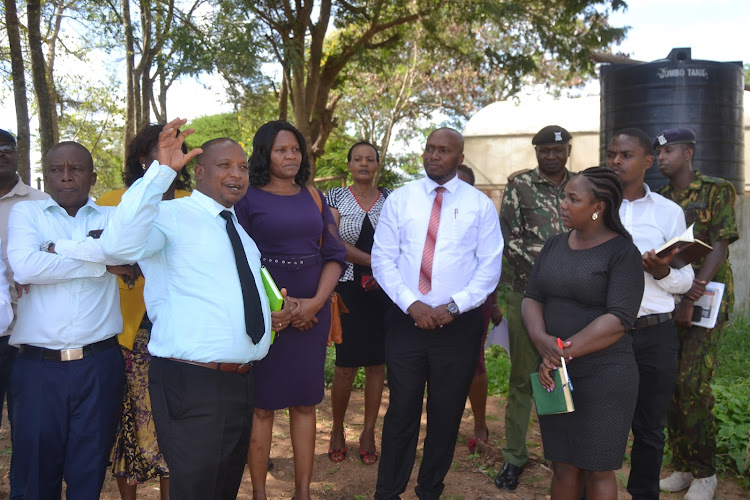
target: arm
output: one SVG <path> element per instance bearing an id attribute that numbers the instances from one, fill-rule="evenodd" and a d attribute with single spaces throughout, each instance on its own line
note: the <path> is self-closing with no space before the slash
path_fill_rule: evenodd
<path id="1" fill-rule="evenodd" d="M 329 261 L 324 264 L 319 281 L 315 296 L 311 298 L 289 298 L 297 306 L 292 309 L 291 325 L 301 330 L 309 330 L 317 321 L 316 314 L 320 311 L 335 288 L 341 275 L 341 268 L 339 263 L 334 261 Z"/>
<path id="2" fill-rule="evenodd" d="M 3 259 L 0 259 L 0 332 L 5 332 L 12 321 L 14 316 L 13 310 L 11 304 L 11 299 L 8 281 L 7 283 L 6 272 L 7 268 Z"/>
<path id="3" fill-rule="evenodd" d="M 722 264 L 728 258 L 728 245 L 738 239 L 738 233 L 734 207 L 736 195 L 733 186 L 729 183 L 716 184 L 710 192 L 709 206 L 711 217 L 708 233 L 713 249 L 705 258 L 690 288 L 675 309 L 675 323 L 679 326 L 689 327 L 691 323 L 694 302 L 699 299 L 705 292 L 706 286 L 715 276 Z"/>
<path id="4" fill-rule="evenodd" d="M 646 252 L 643 257 L 643 269 L 654 277 L 659 287 L 672 294 L 682 294 L 687 292 L 691 287 L 694 277 L 694 272 L 692 266 L 687 265 L 680 269 L 668 268 L 666 276 L 662 276 L 663 271 L 656 271 L 653 265 L 655 262 L 659 266 L 664 263 L 659 261 L 667 260 L 669 263 L 674 256 L 670 256 L 660 259 L 654 255 L 654 248 L 650 252 Z M 684 233 L 686 229 L 685 217 L 681 208 L 674 203 L 670 212 L 664 215 L 662 220 L 668 225 L 665 232 L 665 242 Z M 647 266 L 653 270 L 656 274 L 650 272 Z M 649 263 L 646 262 L 648 256 Z"/>
<path id="5" fill-rule="evenodd" d="M 712 280 L 722 263 L 728 257 L 728 249 L 729 241 L 721 239 L 713 242 L 713 249 L 705 258 L 703 264 L 697 273 L 689 290 L 685 293 L 680 301 L 675 308 L 674 315 L 675 325 L 688 328 L 692 325 L 692 319 L 694 306 L 694 302 L 700 299 L 705 293 L 707 284 Z"/>
<path id="6" fill-rule="evenodd" d="M 40 250 L 41 245 L 46 241 L 38 226 L 38 222 L 33 215 L 36 208 L 32 202 L 24 202 L 13 207 L 9 218 L 8 243 L 7 251 L 10 265 L 14 272 L 14 280 L 22 284 L 51 284 L 67 281 L 78 278 L 95 278 L 103 276 L 107 271 L 104 265 L 70 259 L 61 255 L 57 255 Z"/>
<path id="7" fill-rule="evenodd" d="M 187 121 L 175 119 L 164 127 L 159 136 L 157 147 L 157 159 L 149 168 L 144 176 L 133 184 L 124 195 L 121 202 L 110 217 L 107 226 L 100 239 L 96 240 L 88 238 L 82 242 L 62 241 L 55 242 L 55 252 L 76 259 L 107 263 L 135 262 L 140 259 L 152 255 L 166 243 L 163 233 L 152 238 L 154 223 L 159 211 L 159 204 L 165 191 L 169 188 L 177 173 L 194 157 L 202 151 L 199 147 L 186 154 L 182 153 L 181 147 L 186 137 L 194 132 L 191 128 L 176 135 L 176 130 Z"/>
<path id="8" fill-rule="evenodd" d="M 407 313 L 410 306 L 417 301 L 416 295 L 406 286 L 396 264 L 400 253 L 400 237 L 398 225 L 398 217 L 397 194 L 394 194 L 385 201 L 375 233 L 371 259 L 374 276 L 384 291 L 403 312 Z"/>
<path id="9" fill-rule="evenodd" d="M 322 205 L 321 215 L 323 226 L 320 252 L 324 262 L 315 296 L 311 298 L 294 298 L 293 302 L 298 306 L 292 310 L 292 325 L 302 330 L 310 329 L 318 321 L 315 315 L 323 307 L 336 286 L 345 269 L 345 264 L 344 260 L 345 250 L 338 231 L 338 227 L 325 199 L 321 195 Z"/>
<path id="10" fill-rule="evenodd" d="M 523 273 L 528 277 L 534 264 L 534 260 L 532 256 L 527 253 L 523 241 L 523 232 L 524 222 L 520 206 L 520 193 L 514 181 L 509 181 L 503 193 L 500 214 L 500 225 L 505 245 L 504 252 L 507 259 L 517 271 Z"/>
<path id="11" fill-rule="evenodd" d="M 479 306 L 485 301 L 489 294 L 495 291 L 501 274 L 503 249 L 504 243 L 494 205 L 487 197 L 481 198 L 483 204 L 480 214 L 478 239 L 476 249 L 477 267 L 472 278 L 464 289 L 452 295 L 452 298 L 462 313 Z"/>

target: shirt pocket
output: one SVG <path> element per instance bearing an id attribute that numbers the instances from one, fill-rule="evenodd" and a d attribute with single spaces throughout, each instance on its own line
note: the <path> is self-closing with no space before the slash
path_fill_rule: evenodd
<path id="1" fill-rule="evenodd" d="M 448 238 L 453 242 L 470 242 L 475 245 L 479 234 L 478 216 L 477 211 L 468 209 L 457 208 L 449 210 L 448 214 L 443 215 L 448 217 L 447 231 L 446 232 Z"/>

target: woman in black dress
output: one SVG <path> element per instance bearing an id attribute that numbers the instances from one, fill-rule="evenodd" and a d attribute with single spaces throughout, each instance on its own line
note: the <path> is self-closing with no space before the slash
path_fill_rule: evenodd
<path id="1" fill-rule="evenodd" d="M 336 289 L 350 312 L 341 316 L 343 336 L 343 342 L 336 345 L 336 356 L 334 376 L 331 393 L 333 420 L 328 456 L 334 462 L 341 462 L 346 456 L 344 421 L 354 379 L 361 365 L 365 370 L 365 412 L 364 423 L 359 440 L 359 458 L 366 465 L 371 465 L 378 461 L 374 433 L 383 391 L 385 372 L 384 358 L 385 336 L 384 319 L 386 308 L 391 302 L 374 280 L 370 266 L 370 259 L 375 229 L 386 198 L 391 193 L 390 189 L 376 187 L 373 182 L 380 168 L 379 153 L 373 145 L 363 141 L 352 146 L 348 152 L 347 165 L 351 173 L 353 182 L 351 186 L 331 189 L 328 193 L 327 200 L 346 246 L 347 268 Z"/>
<path id="2" fill-rule="evenodd" d="M 618 213 L 623 196 L 620 180 L 612 170 L 594 166 L 569 181 L 561 207 L 562 222 L 572 231 L 549 238 L 536 261 L 522 305 L 524 324 L 542 359 L 538 372 L 539 382 L 549 390 L 555 387 L 550 372 L 561 365 L 560 357 L 565 357 L 573 388 L 574 413 L 539 416 L 546 459 L 552 461 L 551 499 L 580 499 L 584 488 L 588 499 L 617 499 L 617 488 L 614 470 L 621 468 L 637 396 L 638 374 L 629 333 L 636 316 L 643 292 L 644 282 L 641 256 L 621 222 Z M 557 338 L 563 339 L 563 348 L 558 347 Z"/>

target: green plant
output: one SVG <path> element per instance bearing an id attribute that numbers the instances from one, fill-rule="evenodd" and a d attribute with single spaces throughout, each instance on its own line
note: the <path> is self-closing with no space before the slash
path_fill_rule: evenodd
<path id="1" fill-rule="evenodd" d="M 721 471 L 731 471 L 739 474 L 741 484 L 750 488 L 750 397 L 750 383 L 747 378 L 750 368 L 750 315 L 746 312 L 727 325 L 722 333 L 719 350 L 719 364 L 712 386 L 716 401 L 714 409 L 717 423 L 717 468 Z"/>

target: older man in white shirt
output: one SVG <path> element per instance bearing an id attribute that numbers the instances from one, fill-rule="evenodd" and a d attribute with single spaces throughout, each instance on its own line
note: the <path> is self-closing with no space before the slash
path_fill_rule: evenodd
<path id="1" fill-rule="evenodd" d="M 482 319 L 478 307 L 496 287 L 500 276 L 503 241 L 496 209 L 487 196 L 457 178 L 456 169 L 463 160 L 463 138 L 456 130 L 441 128 L 430 133 L 422 156 L 427 177 L 413 182 L 397 190 L 387 199 L 379 220 L 372 253 L 372 266 L 376 280 L 395 303 L 386 315 L 386 356 L 390 401 L 384 424 L 381 456 L 375 498 L 393 500 L 405 491 L 415 459 L 425 385 L 428 391 L 427 408 L 428 420 L 424 451 L 416 488 L 419 499 L 439 499 L 444 487 L 443 480 L 451 464 L 460 421 L 478 357 L 482 335 Z"/>
<path id="2" fill-rule="evenodd" d="M 287 308 L 271 313 L 260 275 L 260 253 L 252 240 L 236 221 L 233 206 L 245 194 L 249 179 L 246 155 L 238 143 L 229 139 L 215 139 L 185 155 L 179 147 L 192 130 L 175 133 L 186 121 L 177 119 L 166 125 L 160 135 L 156 161 L 126 193 L 99 240 L 57 241 L 54 251 L 74 258 L 98 262 L 138 262 L 145 277 L 144 299 L 153 325 L 149 347 L 152 357 L 149 375 L 149 387 L 159 447 L 170 469 L 170 497 L 182 500 L 236 499 L 247 455 L 253 406 L 252 361 L 265 357 L 270 344 L 271 322 L 275 330 L 283 330 L 292 318 Z M 198 153 L 195 169 L 196 189 L 189 198 L 160 201 L 179 170 Z"/>
<path id="3" fill-rule="evenodd" d="M 96 180 L 91 155 L 85 147 L 73 142 L 63 142 L 51 148 L 44 159 L 45 182 L 52 199 L 18 203 L 12 209 L 9 222 L 8 257 L 17 282 L 30 285 L 30 289 L 19 298 L 16 323 L 9 342 L 20 349 L 12 375 L 12 390 L 15 396 L 14 421 L 14 460 L 20 482 L 24 484 L 23 499 L 59 498 L 64 477 L 69 498 L 94 499 L 99 497 L 117 424 L 124 378 L 124 362 L 116 338 L 122 327 L 116 278 L 104 265 L 78 261 L 49 253 L 51 242 L 61 238 L 81 239 L 105 226 L 108 210 L 95 204 L 87 195 Z"/>

